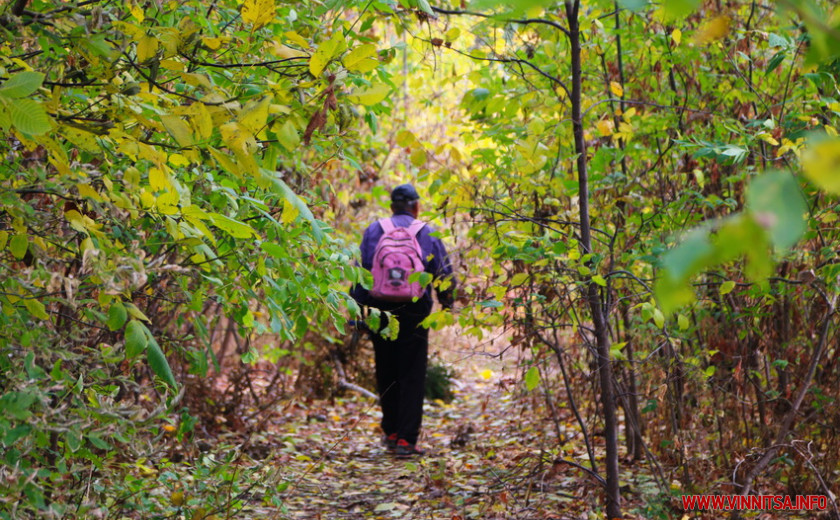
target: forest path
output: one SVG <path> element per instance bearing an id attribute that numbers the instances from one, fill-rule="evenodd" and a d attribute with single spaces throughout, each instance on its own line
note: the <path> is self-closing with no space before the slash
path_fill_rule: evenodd
<path id="1" fill-rule="evenodd" d="M 390 519 L 573 519 L 587 518 L 586 512 L 594 507 L 599 497 L 591 480 L 572 468 L 551 463 L 558 454 L 554 423 L 545 420 L 544 399 L 538 388 L 530 393 L 522 391 L 514 359 L 477 355 L 473 349 L 470 356 L 452 361 L 460 353 L 446 352 L 445 357 L 459 373 L 456 397 L 450 404 L 426 402 L 422 437 L 417 445 L 428 451 L 422 458 L 397 459 L 389 455 L 380 443 L 378 406 L 373 400 L 359 396 L 312 404 L 305 409 L 293 410 L 289 419 L 271 429 L 277 445 L 283 446 L 274 462 L 280 480 L 288 483 L 281 508 L 267 513 L 268 518 L 347 519 L 365 518 Z M 585 459 L 585 451 L 574 442 L 565 443 L 562 456 Z"/>

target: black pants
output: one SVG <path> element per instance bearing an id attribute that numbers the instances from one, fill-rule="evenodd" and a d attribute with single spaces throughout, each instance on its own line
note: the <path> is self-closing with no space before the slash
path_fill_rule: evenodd
<path id="1" fill-rule="evenodd" d="M 394 434 L 411 444 L 416 444 L 421 428 L 427 364 L 428 344 L 428 329 L 419 326 L 428 313 L 425 307 L 394 311 L 399 320 L 399 333 L 397 339 L 393 341 L 374 333 L 372 337 L 375 353 L 377 386 L 383 415 L 381 426 L 386 435 Z"/>

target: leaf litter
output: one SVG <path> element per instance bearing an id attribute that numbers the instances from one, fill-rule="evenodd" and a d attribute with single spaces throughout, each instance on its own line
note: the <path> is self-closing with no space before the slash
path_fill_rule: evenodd
<path id="1" fill-rule="evenodd" d="M 281 482 L 280 507 L 268 506 L 254 501 L 241 512 L 240 517 L 280 519 L 314 518 L 319 519 L 468 519 L 591 519 L 603 506 L 598 482 L 580 471 L 554 462 L 557 457 L 571 458 L 581 465 L 588 465 L 583 441 L 573 437 L 560 445 L 537 392 L 528 392 L 507 373 L 517 370 L 515 360 L 476 356 L 471 367 L 461 363 L 456 367 L 461 374 L 453 403 L 426 402 L 423 429 L 418 445 L 427 451 L 424 457 L 402 460 L 390 456 L 380 441 L 380 412 L 376 403 L 362 395 L 285 405 L 286 414 L 266 426 L 265 440 L 275 446 L 264 461 L 274 468 L 272 477 Z M 571 424 L 571 416 L 561 419 Z"/>

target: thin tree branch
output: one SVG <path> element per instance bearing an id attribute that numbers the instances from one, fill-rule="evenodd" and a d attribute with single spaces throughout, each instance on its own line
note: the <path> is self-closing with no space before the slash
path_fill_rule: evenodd
<path id="1" fill-rule="evenodd" d="M 500 21 L 507 23 L 515 23 L 524 25 L 537 24 L 541 24 L 550 26 L 559 30 L 569 37 L 570 34 L 568 29 L 559 23 L 551 20 L 543 19 L 510 19 L 500 18 Z M 484 18 L 497 18 L 496 15 L 464 10 L 449 10 L 436 7 L 432 7 L 433 11 L 440 14 L 451 15 L 461 15 L 474 16 Z"/>

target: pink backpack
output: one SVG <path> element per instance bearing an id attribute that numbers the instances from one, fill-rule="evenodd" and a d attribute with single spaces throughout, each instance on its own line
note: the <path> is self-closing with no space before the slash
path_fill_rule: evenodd
<path id="1" fill-rule="evenodd" d="M 396 302 L 406 302 L 422 296 L 425 290 L 418 281 L 408 283 L 409 276 L 416 272 L 423 272 L 425 268 L 422 259 L 422 250 L 416 238 L 419 231 L 425 226 L 424 222 L 415 219 L 409 227 L 396 227 L 389 217 L 378 221 L 384 231 L 376 247 L 371 271 L 374 279 L 374 285 L 370 292 L 372 296 L 380 300 Z"/>

